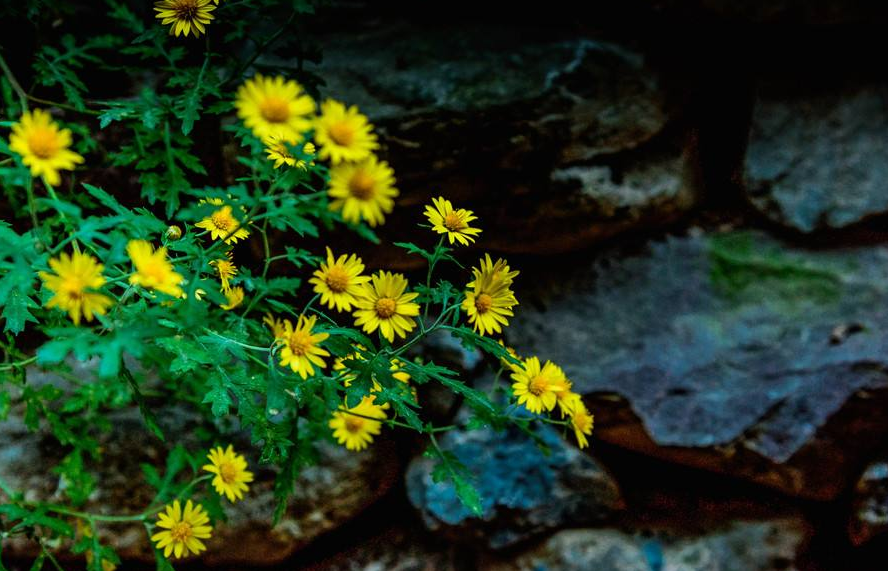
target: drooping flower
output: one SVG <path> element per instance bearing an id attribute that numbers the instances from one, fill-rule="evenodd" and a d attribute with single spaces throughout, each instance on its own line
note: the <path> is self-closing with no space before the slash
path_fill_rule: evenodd
<path id="1" fill-rule="evenodd" d="M 578 445 L 582 449 L 588 447 L 588 443 L 587 436 L 591 435 L 593 428 L 594 420 L 594 416 L 587 410 L 585 406 L 581 404 L 580 408 L 576 409 L 570 419 L 570 423 L 575 435 Z"/>
<path id="2" fill-rule="evenodd" d="M 381 421 L 387 417 L 384 411 L 379 405 L 374 404 L 374 396 L 365 396 L 357 406 L 349 408 L 345 405 L 339 410 L 334 412 L 328 426 L 333 430 L 333 436 L 340 445 L 345 445 L 347 449 L 355 451 L 363 450 L 373 441 L 373 437 L 381 432 Z"/>
<path id="3" fill-rule="evenodd" d="M 155 250 L 151 243 L 144 240 L 130 240 L 127 246 L 127 252 L 135 267 L 136 271 L 129 279 L 130 284 L 139 285 L 147 289 L 152 289 L 177 298 L 184 294 L 180 285 L 183 280 L 183 276 L 175 271 L 173 265 L 167 258 L 167 252 L 165 247 L 161 247 Z"/>
<path id="4" fill-rule="evenodd" d="M 372 282 L 363 284 L 361 295 L 355 303 L 357 309 L 354 313 L 356 326 L 361 326 L 365 332 L 370 333 L 380 329 L 382 336 L 390 342 L 394 341 L 395 336 L 406 337 L 407 333 L 416 327 L 415 317 L 419 315 L 419 305 L 413 301 L 419 294 L 404 292 L 409 284 L 402 274 L 380 271 L 372 276 Z"/>
<path id="5" fill-rule="evenodd" d="M 211 261 L 210 265 L 215 268 L 217 274 L 220 280 L 221 286 L 221 291 L 225 292 L 230 289 L 230 281 L 238 272 L 238 268 L 230 257 L 226 257 Z"/>
<path id="6" fill-rule="evenodd" d="M 312 330 L 318 316 L 307 317 L 303 315 L 299 317 L 295 328 L 289 320 L 284 320 L 284 331 L 281 337 L 284 343 L 280 353 L 280 366 L 288 366 L 304 379 L 314 374 L 314 366 L 323 369 L 326 365 L 322 358 L 331 354 L 319 345 L 329 337 L 329 333 L 314 333 Z"/>
<path id="7" fill-rule="evenodd" d="M 354 254 L 348 255 L 344 254 L 336 258 L 329 247 L 326 247 L 327 257 L 326 262 L 322 262 L 319 268 L 308 281 L 314 285 L 313 291 L 321 295 L 321 303 L 339 311 L 350 311 L 362 291 L 361 285 L 370 281 L 370 277 L 361 275 L 365 267 L 361 259 Z"/>
<path id="8" fill-rule="evenodd" d="M 359 112 L 356 106 L 346 107 L 343 103 L 329 99 L 321 103 L 321 114 L 314 120 L 315 138 L 320 148 L 319 157 L 323 160 L 329 159 L 334 166 L 343 162 L 352 162 L 361 161 L 367 158 L 378 148 L 377 137 L 372 131 L 373 127 L 365 116 Z"/>
<path id="9" fill-rule="evenodd" d="M 425 206 L 425 214 L 436 233 L 446 235 L 451 245 L 456 241 L 463 245 L 467 245 L 475 240 L 475 236 L 483 231 L 479 229 L 470 227 L 470 223 L 477 219 L 472 211 L 460 208 L 455 210 L 450 201 L 442 197 L 432 199 L 433 205 Z"/>
<path id="10" fill-rule="evenodd" d="M 210 464 L 203 465 L 202 469 L 215 475 L 211 482 L 217 493 L 228 498 L 232 503 L 243 498 L 244 493 L 249 490 L 248 483 L 252 482 L 254 478 L 253 473 L 247 470 L 247 462 L 243 456 L 234 452 L 232 445 L 224 449 L 220 446 L 210 450 L 208 457 Z"/>
<path id="11" fill-rule="evenodd" d="M 518 399 L 518 405 L 524 405 L 531 413 L 541 413 L 544 409 L 550 411 L 555 407 L 557 400 L 557 393 L 563 391 L 566 378 L 560 367 L 547 360 L 541 368 L 538 357 L 530 357 L 524 361 L 523 368 L 512 373 L 511 378 L 515 381 L 512 386 L 513 393 Z"/>
<path id="12" fill-rule="evenodd" d="M 235 104 L 238 115 L 258 139 L 264 140 L 270 137 L 295 143 L 302 140 L 304 133 L 312 127 L 310 116 L 315 112 L 315 102 L 296 81 L 287 79 L 283 76 L 269 77 L 257 74 L 238 88 Z"/>
<path id="13" fill-rule="evenodd" d="M 285 325 L 285 321 L 270 314 L 266 314 L 262 321 L 270 328 L 272 335 L 275 339 L 283 339 L 286 330 Z"/>
<path id="14" fill-rule="evenodd" d="M 523 360 L 513 347 L 505 345 L 504 341 L 501 339 L 497 342 L 505 349 L 509 356 L 520 362 Z M 499 362 L 503 368 L 509 370 L 513 370 L 520 369 L 522 365 L 511 361 L 504 357 L 502 357 Z"/>
<path id="15" fill-rule="evenodd" d="M 565 377 L 562 383 L 563 390 L 556 392 L 557 404 L 562 418 L 573 415 L 575 411 L 584 406 L 581 395 L 572 391 L 572 382 Z"/>
<path id="16" fill-rule="evenodd" d="M 39 276 L 43 281 L 46 288 L 53 292 L 53 296 L 46 304 L 47 308 L 57 307 L 67 312 L 75 325 L 80 325 L 81 316 L 90 322 L 95 315 L 104 315 L 107 308 L 113 304 L 112 299 L 97 291 L 106 281 L 102 274 L 104 267 L 92 256 L 75 251 L 71 256 L 63 252 L 59 258 L 50 259 L 49 264 L 54 273 L 39 271 Z"/>
<path id="17" fill-rule="evenodd" d="M 189 554 L 189 553 L 198 554 L 207 549 L 201 540 L 211 538 L 212 528 L 209 524 L 209 519 L 200 504 L 193 504 L 191 500 L 187 501 L 183 511 L 179 500 L 175 500 L 172 504 L 165 507 L 165 511 L 158 514 L 156 526 L 164 530 L 151 535 L 151 540 L 155 542 L 158 550 L 163 549 L 164 556 L 169 557 L 172 553 L 176 559 Z"/>
<path id="18" fill-rule="evenodd" d="M 192 32 L 196 38 L 206 31 L 206 26 L 215 18 L 211 12 L 215 10 L 217 6 L 211 5 L 211 0 L 160 0 L 155 3 L 156 18 L 161 19 L 163 25 L 172 24 L 170 28 L 170 34 L 177 37 L 181 34 L 186 37 Z"/>
<path id="19" fill-rule="evenodd" d="M 29 167 L 32 177 L 42 177 L 51 186 L 58 186 L 61 182 L 60 170 L 73 170 L 76 164 L 84 163 L 83 157 L 68 149 L 73 144 L 70 129 L 60 129 L 48 112 L 40 109 L 24 112 L 19 121 L 12 125 L 9 148 L 21 156 L 24 164 Z"/>
<path id="20" fill-rule="evenodd" d="M 297 144 L 297 140 L 293 139 L 289 139 L 279 136 L 271 135 L 262 140 L 266 147 L 265 151 L 269 160 L 274 161 L 274 168 L 277 169 L 284 165 L 298 168 L 302 170 L 307 170 L 308 164 L 304 159 L 297 159 L 290 151 L 287 145 L 293 145 Z M 314 155 L 316 151 L 315 145 L 310 142 L 306 142 L 302 148 L 302 152 L 307 155 Z M 314 164 L 313 161 L 309 164 Z"/>
<path id="21" fill-rule="evenodd" d="M 212 198 L 204 200 L 200 202 L 222 207 L 215 211 L 209 216 L 196 223 L 196 226 L 210 232 L 211 238 L 214 240 L 224 239 L 226 244 L 236 243 L 240 239 L 245 239 L 250 235 L 249 231 L 234 217 L 232 207 L 219 198 Z"/>
<path id="22" fill-rule="evenodd" d="M 508 318 L 513 316 L 512 308 L 518 304 L 513 292 L 510 288 L 514 277 L 518 275 L 518 271 L 511 271 L 506 261 L 499 258 L 494 264 L 487 253 L 484 259 L 480 260 L 479 268 L 472 268 L 474 280 L 468 284 L 464 300 L 461 307 L 469 315 L 469 321 L 474 327 L 476 331 L 483 335 L 502 332 L 502 327 L 508 325 Z"/>
<path id="23" fill-rule="evenodd" d="M 342 163 L 331 168 L 328 194 L 331 199 L 330 210 L 340 211 L 345 222 L 357 223 L 364 219 L 372 227 L 384 223 L 384 215 L 390 213 L 394 206 L 394 198 L 398 196 L 398 191 L 394 186 L 395 181 L 394 172 L 385 161 L 378 161 L 373 155 L 359 163 Z"/>
<path id="24" fill-rule="evenodd" d="M 219 306 L 223 309 L 229 311 L 241 305 L 244 299 L 245 295 L 243 288 L 238 286 L 230 288 L 227 290 L 223 291 L 226 298 L 226 303 Z"/>

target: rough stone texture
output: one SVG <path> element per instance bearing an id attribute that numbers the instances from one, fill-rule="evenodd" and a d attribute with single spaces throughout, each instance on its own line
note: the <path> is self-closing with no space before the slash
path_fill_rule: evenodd
<path id="1" fill-rule="evenodd" d="M 327 81 L 326 93 L 359 106 L 374 121 L 384 145 L 383 156 L 394 164 L 402 195 L 398 206 L 406 213 L 440 194 L 475 211 L 484 223 L 484 247 L 503 251 L 526 252 L 568 251 L 631 228 L 672 221 L 694 203 L 695 154 L 685 127 L 664 131 L 679 114 L 676 105 L 684 95 L 672 93 L 641 53 L 585 33 L 503 22 L 494 27 L 482 23 L 438 22 L 431 26 L 394 19 L 356 18 L 360 26 L 337 30 L 325 41 L 324 63 L 317 70 Z M 415 217 L 399 221 L 393 216 L 383 233 L 413 232 Z M 527 227 L 536 227 L 532 241 L 526 239 Z M 350 41 L 338 41 L 346 33 Z"/>
<path id="2" fill-rule="evenodd" d="M 888 212 L 888 190 L 884 184 L 888 174 L 888 85 L 871 85 L 836 90 L 832 92 L 795 94 L 766 88 L 760 95 L 755 105 L 746 162 L 746 175 L 749 195 L 754 205 L 772 219 L 802 232 L 810 232 L 825 228 L 840 228 L 860 221 L 868 216 Z"/>
<path id="3" fill-rule="evenodd" d="M 853 512 L 850 527 L 850 534 L 854 544 L 860 545 L 869 541 L 878 535 L 884 538 L 888 530 L 888 462 L 880 461 L 870 465 L 863 474 L 855 487 Z"/>
<path id="4" fill-rule="evenodd" d="M 794 562 L 797 549 L 803 538 L 802 526 L 796 520 L 779 520 L 770 522 L 741 522 L 732 524 L 728 528 L 697 537 L 640 536 L 609 529 L 581 529 L 561 531 L 540 545 L 510 560 L 490 560 L 478 566 L 481 571 L 653 571 L 790 571 L 796 569 Z"/>
<path id="5" fill-rule="evenodd" d="M 573 447 L 566 444 L 557 432 L 546 427 L 538 433 L 551 452 L 548 456 L 529 437 L 514 429 L 498 433 L 491 430 L 453 431 L 441 438 L 442 448 L 452 451 L 476 478 L 474 483 L 482 499 L 483 514 L 480 518 L 473 516 L 459 501 L 450 483 L 433 483 L 431 474 L 435 462 L 426 458 L 418 458 L 411 463 L 406 477 L 408 497 L 421 514 L 428 528 L 434 532 L 445 532 L 459 540 L 485 543 L 493 549 L 508 547 L 535 535 L 565 526 L 586 524 L 607 519 L 621 504 L 619 492 L 613 480 L 596 462 Z"/>
<path id="6" fill-rule="evenodd" d="M 888 251 L 882 247 L 819 252 L 793 250 L 753 233 L 672 239 L 651 245 L 646 253 L 620 261 L 562 269 L 551 259 L 544 271 L 521 267 L 523 274 L 541 276 L 517 295 L 522 304 L 508 333 L 510 342 L 523 354 L 535 354 L 561 364 L 596 415 L 596 436 L 612 443 L 672 461 L 727 473 L 806 497 L 830 499 L 851 483 L 854 470 L 868 459 L 888 430 L 888 377 L 885 372 L 888 338 Z"/>
<path id="7" fill-rule="evenodd" d="M 202 560 L 210 565 L 271 564 L 280 562 L 321 534 L 349 520 L 389 490 L 398 476 L 398 462 L 390 445 L 381 439 L 371 452 L 357 454 L 331 444 L 321 446 L 317 465 L 304 470 L 301 474 L 288 510 L 278 526 L 271 530 L 270 524 L 275 505 L 273 494 L 273 472 L 250 460 L 250 464 L 257 477 L 245 499 L 233 505 L 223 501 L 229 522 L 217 525 Z M 97 477 L 100 485 L 83 509 L 98 513 L 135 513 L 147 506 L 153 498 L 153 491 L 144 481 L 139 463 L 161 464 L 165 456 L 163 443 L 148 435 L 136 410 L 123 410 L 111 414 L 113 430 L 101 443 L 104 453 Z M 0 476 L 15 489 L 24 491 L 28 500 L 62 501 L 59 478 L 49 471 L 60 459 L 62 452 L 51 437 L 28 432 L 20 417 L 14 414 L 0 425 Z M 100 529 L 104 541 L 110 542 L 124 560 L 154 560 L 144 530 L 141 526 L 107 525 Z M 158 418 L 167 431 L 189 439 L 198 425 L 189 413 L 176 409 L 167 411 Z M 34 543 L 27 541 L 4 542 L 4 557 L 33 557 Z"/>

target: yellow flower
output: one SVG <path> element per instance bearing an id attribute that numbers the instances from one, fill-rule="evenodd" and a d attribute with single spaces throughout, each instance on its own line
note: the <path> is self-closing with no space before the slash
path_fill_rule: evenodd
<path id="1" fill-rule="evenodd" d="M 155 251 L 152 245 L 144 240 L 130 240 L 127 246 L 127 252 L 137 270 L 129 279 L 130 284 L 139 285 L 147 289 L 152 289 L 174 297 L 179 297 L 184 294 L 180 285 L 183 280 L 183 276 L 175 271 L 172 265 L 167 258 L 166 247 L 160 247 Z"/>
<path id="2" fill-rule="evenodd" d="M 561 382 L 563 390 L 556 393 L 557 404 L 559 408 L 562 418 L 573 415 L 579 408 L 584 406 L 581 395 L 572 391 L 572 382 L 566 378 Z"/>
<path id="3" fill-rule="evenodd" d="M 451 246 L 456 240 L 463 246 L 475 241 L 475 236 L 483 231 L 479 229 L 470 227 L 470 222 L 477 219 L 472 211 L 464 209 L 454 209 L 450 201 L 442 197 L 432 199 L 433 205 L 426 205 L 425 214 L 437 234 L 446 234 Z"/>
<path id="4" fill-rule="evenodd" d="M 207 549 L 201 540 L 210 538 L 212 531 L 208 517 L 200 504 L 192 504 L 192 500 L 188 500 L 183 511 L 178 499 L 165 507 L 165 512 L 158 513 L 158 519 L 156 526 L 164 530 L 151 536 L 151 540 L 155 542 L 158 550 L 162 549 L 166 558 L 172 553 L 177 559 L 190 553 L 198 554 Z"/>
<path id="5" fill-rule="evenodd" d="M 498 342 L 506 351 L 508 355 L 517 360 L 522 362 L 522 359 L 517 353 L 514 348 L 505 345 L 504 341 L 501 338 Z M 505 369 L 516 370 L 520 370 L 521 365 L 508 360 L 504 356 L 500 360 L 501 366 Z"/>
<path id="6" fill-rule="evenodd" d="M 209 231 L 213 240 L 224 239 L 226 244 L 236 243 L 239 239 L 243 239 L 249 237 L 249 231 L 245 228 L 241 227 L 241 223 L 233 216 L 231 205 L 224 204 L 223 200 L 219 198 L 212 198 L 205 200 L 201 200 L 201 202 L 223 207 L 214 211 L 210 216 L 205 218 L 196 224 L 196 226 L 205 230 Z"/>
<path id="7" fill-rule="evenodd" d="M 160 0 L 155 3 L 156 18 L 161 19 L 163 25 L 172 24 L 170 28 L 170 34 L 178 37 L 181 33 L 186 37 L 192 32 L 196 38 L 206 31 L 205 27 L 215 18 L 211 13 L 217 7 L 210 5 L 211 0 Z"/>
<path id="8" fill-rule="evenodd" d="M 484 259 L 480 260 L 480 268 L 472 268 L 474 280 L 467 285 L 470 290 L 465 293 L 465 298 L 461 307 L 469 315 L 469 321 L 481 335 L 502 332 L 502 326 L 508 325 L 508 318 L 513 316 L 512 307 L 519 305 L 510 287 L 514 277 L 518 275 L 518 271 L 511 272 L 506 260 L 498 259 L 494 264 L 487 253 Z"/>
<path id="9" fill-rule="evenodd" d="M 581 402 L 580 408 L 577 409 L 571 417 L 570 422 L 580 449 L 588 447 L 588 443 L 587 436 L 591 435 L 594 422 L 594 417 L 587 409 Z"/>
<path id="10" fill-rule="evenodd" d="M 378 147 L 376 135 L 372 131 L 373 127 L 365 116 L 359 112 L 356 106 L 346 107 L 343 103 L 329 99 L 321 104 L 321 115 L 314 120 L 315 138 L 320 148 L 319 157 L 323 160 L 329 159 L 332 164 L 336 165 L 342 162 L 355 162 L 368 158 Z"/>
<path id="11" fill-rule="evenodd" d="M 308 283 L 314 284 L 313 291 L 321 295 L 321 303 L 339 311 L 350 311 L 362 291 L 361 285 L 371 280 L 368 276 L 361 275 L 365 267 L 361 259 L 354 254 L 350 256 L 344 254 L 335 259 L 330 247 L 326 247 L 327 259 L 325 263 L 321 263 L 320 268 L 314 272 Z"/>
<path id="12" fill-rule="evenodd" d="M 243 498 L 243 494 L 249 490 L 248 483 L 252 482 L 254 478 L 253 473 L 247 470 L 247 463 L 243 456 L 235 453 L 232 446 L 228 445 L 224 451 L 221 446 L 211 449 L 208 455 L 210 464 L 204 465 L 202 469 L 216 475 L 211 482 L 217 493 L 226 496 L 231 503 Z"/>
<path id="13" fill-rule="evenodd" d="M 221 291 L 225 292 L 230 289 L 230 279 L 238 273 L 238 269 L 237 267 L 230 258 L 224 258 L 211 261 L 209 264 L 215 268 L 221 283 Z"/>
<path id="14" fill-rule="evenodd" d="M 266 149 L 268 159 L 274 161 L 275 170 L 285 164 L 288 166 L 306 170 L 308 165 L 304 159 L 296 159 L 290 151 L 287 145 L 293 145 L 297 144 L 297 140 L 274 135 L 270 135 L 263 139 Z M 303 153 L 309 155 L 314 155 L 316 151 L 314 144 L 310 142 L 306 142 L 302 148 Z M 315 164 L 313 161 L 308 164 Z"/>
<path id="15" fill-rule="evenodd" d="M 59 258 L 50 259 L 49 264 L 54 273 L 38 272 L 46 288 L 53 292 L 53 296 L 46 304 L 47 308 L 57 307 L 68 312 L 74 324 L 78 326 L 82 315 L 87 321 L 92 321 L 94 315 L 104 315 L 107 308 L 113 304 L 112 299 L 95 291 L 106 283 L 102 275 L 103 267 L 94 257 L 75 251 L 70 257 L 66 253 L 62 253 Z"/>
<path id="16" fill-rule="evenodd" d="M 83 157 L 68 149 L 72 143 L 71 132 L 67 129 L 60 129 L 47 111 L 35 109 L 23 114 L 18 122 L 13 124 L 10 136 L 10 149 L 20 155 L 24 164 L 29 167 L 32 177 L 42 177 L 51 186 L 57 186 L 62 182 L 58 170 L 73 170 L 76 164 L 84 163 Z"/>
<path id="17" fill-rule="evenodd" d="M 274 338 L 277 339 L 283 339 L 285 332 L 285 321 L 275 317 L 270 314 L 266 314 L 263 321 L 270 329 Z"/>
<path id="18" fill-rule="evenodd" d="M 328 194 L 331 199 L 330 210 L 341 211 L 345 222 L 357 223 L 365 219 L 371 227 L 384 222 L 384 215 L 390 213 L 394 206 L 394 198 L 398 196 L 398 191 L 394 187 L 394 172 L 385 161 L 378 161 L 374 155 L 359 163 L 343 163 L 331 168 Z"/>
<path id="19" fill-rule="evenodd" d="M 295 143 L 303 139 L 303 134 L 311 128 L 311 116 L 315 110 L 315 104 L 312 98 L 306 94 L 302 86 L 294 80 L 288 80 L 282 76 L 268 77 L 257 74 L 238 88 L 235 104 L 238 115 L 258 139 L 263 140 L 271 136 Z"/>
<path id="20" fill-rule="evenodd" d="M 239 306 L 243 302 L 245 295 L 243 288 L 239 287 L 234 287 L 222 292 L 225 294 L 227 303 L 219 306 L 224 310 L 229 311 Z"/>
<path id="21" fill-rule="evenodd" d="M 405 293 L 408 283 L 402 274 L 380 271 L 372 276 L 372 282 L 363 285 L 362 293 L 355 304 L 357 309 L 354 313 L 356 326 L 361 326 L 365 332 L 370 333 L 380 329 L 382 336 L 390 342 L 394 341 L 395 336 L 404 337 L 417 325 L 413 317 L 419 315 L 419 305 L 412 301 L 419 295 L 415 293 Z"/>
<path id="22" fill-rule="evenodd" d="M 511 377 L 515 381 L 512 386 L 514 395 L 518 398 L 518 404 L 523 405 L 532 413 L 541 413 L 543 409 L 550 411 L 555 407 L 557 400 L 557 393 L 563 391 L 566 378 L 560 367 L 547 360 L 541 368 L 538 357 L 530 357 L 524 361 L 523 368 L 512 373 Z"/>
<path id="23" fill-rule="evenodd" d="M 285 342 L 280 352 L 280 366 L 288 366 L 304 379 L 314 374 L 314 365 L 321 369 L 326 366 L 324 361 L 321 357 L 330 356 L 329 352 L 318 346 L 329 337 L 329 333 L 313 333 L 312 330 L 318 316 L 307 317 L 303 315 L 298 319 L 295 329 L 289 320 L 284 320 L 284 331 L 281 339 Z"/>
<path id="24" fill-rule="evenodd" d="M 386 415 L 382 408 L 374 403 L 374 397 L 366 395 L 357 406 L 350 408 L 346 407 L 334 412 L 328 426 L 333 430 L 333 436 L 340 445 L 345 445 L 347 449 L 357 451 L 365 449 L 373 440 L 373 436 L 381 433 L 381 422 L 373 418 L 384 420 Z"/>

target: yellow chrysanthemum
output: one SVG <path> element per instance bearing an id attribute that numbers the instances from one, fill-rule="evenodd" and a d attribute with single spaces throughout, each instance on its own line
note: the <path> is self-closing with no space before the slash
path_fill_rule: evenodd
<path id="1" fill-rule="evenodd" d="M 314 374 L 314 367 L 325 368 L 325 362 L 322 358 L 331 354 L 327 351 L 318 346 L 329 337 L 329 333 L 313 333 L 312 330 L 318 316 L 307 317 L 303 315 L 299 317 L 295 329 L 289 320 L 284 320 L 284 331 L 281 337 L 284 343 L 280 353 L 280 366 L 288 366 L 304 379 Z"/>
<path id="2" fill-rule="evenodd" d="M 295 143 L 302 140 L 304 133 L 310 129 L 312 124 L 310 117 L 315 112 L 315 102 L 296 81 L 287 79 L 282 76 L 268 77 L 257 74 L 238 88 L 235 104 L 238 115 L 258 139 L 264 140 L 270 136 Z"/>
<path id="3" fill-rule="evenodd" d="M 343 162 L 354 162 L 363 160 L 369 157 L 378 147 L 377 137 L 372 131 L 373 127 L 365 116 L 359 112 L 356 106 L 346 107 L 343 103 L 329 99 L 321 104 L 321 114 L 314 120 L 315 138 L 320 148 L 319 157 L 323 160 L 329 159 L 333 166 Z"/>
<path id="4" fill-rule="evenodd" d="M 58 186 L 61 182 L 60 170 L 73 170 L 76 164 L 84 163 L 83 157 L 69 149 L 72 143 L 71 131 L 67 129 L 60 129 L 47 111 L 35 109 L 23 114 L 18 122 L 13 124 L 9 141 L 10 149 L 20 155 L 24 164 L 29 167 L 32 177 L 42 177 L 51 186 Z"/>
<path id="5" fill-rule="evenodd" d="M 519 356 L 514 348 L 506 345 L 502 339 L 497 342 L 505 349 L 509 356 L 519 361 L 523 361 L 523 359 Z M 510 361 L 504 357 L 500 358 L 500 363 L 503 368 L 509 370 L 516 370 L 521 368 L 520 364 Z"/>
<path id="6" fill-rule="evenodd" d="M 229 311 L 241 305 L 245 297 L 245 293 L 242 287 L 234 287 L 224 291 L 223 292 L 226 298 L 226 303 L 219 306 L 223 309 Z"/>
<path id="7" fill-rule="evenodd" d="M 184 279 L 182 275 L 174 271 L 174 267 L 167 258 L 166 247 L 160 247 L 156 251 L 150 243 L 144 240 L 130 240 L 127 246 L 127 252 L 135 267 L 136 271 L 129 279 L 130 284 L 139 285 L 147 289 L 152 289 L 174 297 L 180 297 L 184 293 L 180 285 Z"/>
<path id="8" fill-rule="evenodd" d="M 380 329 L 382 336 L 390 342 L 394 341 L 395 336 L 406 337 L 407 333 L 416 327 L 415 317 L 419 314 L 419 305 L 412 301 L 419 295 L 415 293 L 404 293 L 409 283 L 402 274 L 380 271 L 372 276 L 372 282 L 363 284 L 361 295 L 355 303 L 357 309 L 354 313 L 356 326 L 361 326 L 365 332 L 370 333 Z"/>
<path id="9" fill-rule="evenodd" d="M 390 213 L 394 206 L 394 198 L 398 196 L 398 191 L 394 186 L 395 180 L 393 171 L 385 161 L 379 161 L 373 155 L 360 163 L 343 163 L 331 168 L 328 194 L 331 199 L 330 210 L 341 211 L 343 219 L 348 222 L 357 223 L 364 219 L 372 227 L 384 223 L 384 215 Z"/>
<path id="10" fill-rule="evenodd" d="M 54 273 L 39 272 L 39 276 L 43 281 L 46 288 L 53 292 L 53 296 L 46 304 L 47 308 L 57 307 L 68 312 L 74 324 L 78 326 L 82 315 L 87 321 L 92 321 L 94 315 L 104 315 L 106 311 L 113 303 L 111 298 L 95 291 L 106 283 L 102 275 L 103 267 L 94 257 L 75 251 L 70 257 L 66 253 L 62 253 L 59 258 L 50 259 L 49 264 Z"/>
<path id="11" fill-rule="evenodd" d="M 285 325 L 285 320 L 277 318 L 270 314 L 266 314 L 263 321 L 270 329 L 274 338 L 277 339 L 283 339 L 286 330 Z"/>
<path id="12" fill-rule="evenodd" d="M 221 286 L 221 291 L 225 292 L 230 289 L 230 281 L 238 272 L 238 268 L 230 258 L 221 258 L 210 262 L 210 265 L 215 268 L 217 274 L 220 280 Z"/>
<path id="13" fill-rule="evenodd" d="M 163 549 L 164 556 L 169 557 L 172 553 L 177 559 L 190 553 L 198 554 L 207 549 L 201 540 L 211 538 L 212 528 L 209 524 L 209 519 L 200 504 L 193 504 L 191 500 L 187 501 L 183 511 L 179 500 L 175 500 L 172 505 L 167 505 L 164 512 L 159 513 L 156 526 L 164 530 L 151 536 L 151 540 L 155 542 L 158 550 Z"/>
<path id="14" fill-rule="evenodd" d="M 461 307 L 469 315 L 469 321 L 474 327 L 476 331 L 483 335 L 502 332 L 502 327 L 508 325 L 508 318 L 513 316 L 512 307 L 519 305 L 510 287 L 514 277 L 518 275 L 518 271 L 511 272 L 506 260 L 498 259 L 494 264 L 488 254 L 480 262 L 480 268 L 472 268 L 474 280 L 466 286 L 471 289 L 465 293 L 465 298 Z"/>
<path id="15" fill-rule="evenodd" d="M 557 404 L 562 418 L 573 415 L 579 408 L 584 406 L 581 395 L 572 391 L 572 383 L 569 379 L 565 378 L 562 383 L 563 390 L 556 392 Z"/>
<path id="16" fill-rule="evenodd" d="M 218 494 L 227 497 L 229 501 L 234 502 L 243 498 L 244 493 L 249 490 L 248 483 L 252 482 L 254 478 L 253 473 L 247 470 L 247 463 L 243 456 L 235 453 L 232 446 L 228 445 L 224 451 L 221 446 L 211 449 L 208 455 L 210 464 L 204 465 L 202 469 L 215 475 L 211 483 Z"/>
<path id="17" fill-rule="evenodd" d="M 210 198 L 199 202 L 223 207 L 214 211 L 210 216 L 205 218 L 196 224 L 196 227 L 209 231 L 213 240 L 224 239 L 226 244 L 236 243 L 240 239 L 245 239 L 250 235 L 249 231 L 234 217 L 231 206 L 223 203 L 225 202 L 219 198 Z"/>
<path id="18" fill-rule="evenodd" d="M 346 407 L 334 412 L 328 426 L 333 430 L 333 436 L 340 445 L 345 445 L 347 449 L 355 451 L 363 450 L 373 441 L 373 437 L 381 432 L 381 421 L 387 417 L 384 411 L 379 405 L 374 404 L 374 396 L 365 396 L 357 406 L 350 408 Z"/>
<path id="19" fill-rule="evenodd" d="M 483 231 L 479 229 L 470 227 L 470 223 L 477 219 L 472 211 L 460 208 L 455 210 L 450 201 L 442 197 L 432 199 L 433 205 L 425 206 L 425 214 L 436 233 L 446 235 L 451 245 L 457 240 L 463 246 L 475 241 L 475 236 Z"/>
<path id="20" fill-rule="evenodd" d="M 318 270 L 313 273 L 313 277 L 309 279 L 309 283 L 314 284 L 313 291 L 321 295 L 321 303 L 339 311 L 350 311 L 362 291 L 362 285 L 370 281 L 370 277 L 361 275 L 365 267 L 361 259 L 354 254 L 348 255 L 344 254 L 335 259 L 330 247 L 326 248 L 327 256 L 326 262 L 322 262 Z"/>
<path id="21" fill-rule="evenodd" d="M 538 357 L 530 357 L 524 361 L 522 369 L 514 371 L 511 376 L 514 381 L 512 387 L 513 393 L 518 399 L 518 405 L 524 405 L 531 413 L 540 413 L 544 410 L 550 411 L 555 407 L 557 400 L 557 393 L 563 391 L 566 378 L 560 367 L 547 360 L 541 368 Z"/>
<path id="22" fill-rule="evenodd" d="M 266 147 L 265 151 L 269 160 L 274 161 L 274 168 L 277 169 L 284 165 L 298 168 L 302 170 L 306 170 L 309 165 L 315 162 L 306 163 L 305 159 L 297 159 L 290 151 L 287 145 L 296 145 L 298 140 L 272 135 L 262 139 Z M 302 153 L 309 155 L 314 155 L 316 151 L 315 145 L 310 142 L 306 142 L 302 148 Z"/>
<path id="23" fill-rule="evenodd" d="M 215 18 L 211 12 L 215 10 L 217 6 L 211 5 L 211 0 L 160 0 L 155 3 L 156 18 L 161 19 L 163 25 L 172 24 L 170 28 L 170 34 L 177 36 L 182 35 L 186 37 L 192 32 L 196 38 L 206 31 L 205 27 Z"/>
<path id="24" fill-rule="evenodd" d="M 594 416 L 587 410 L 585 406 L 581 404 L 581 408 L 578 408 L 571 417 L 570 422 L 571 426 L 574 430 L 574 433 L 580 449 L 588 447 L 588 443 L 587 436 L 591 435 L 593 428 L 594 420 Z"/>

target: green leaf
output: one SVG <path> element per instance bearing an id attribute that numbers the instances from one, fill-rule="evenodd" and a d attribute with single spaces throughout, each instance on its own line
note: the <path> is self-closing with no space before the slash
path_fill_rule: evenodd
<path id="1" fill-rule="evenodd" d="M 26 322 L 37 322 L 37 319 L 30 313 L 29 308 L 36 308 L 37 306 L 30 298 L 22 294 L 17 290 L 12 290 L 9 294 L 1 316 L 5 319 L 5 326 L 4 330 L 17 334 L 23 331 Z"/>
<path id="2" fill-rule="evenodd" d="M 433 449 L 427 451 L 426 456 L 436 456 L 439 461 L 431 473 L 433 481 L 437 483 L 447 481 L 451 482 L 458 498 L 465 507 L 476 517 L 482 517 L 484 512 L 480 495 L 472 483 L 474 476 L 468 469 L 452 452 L 439 449 L 436 444 Z"/>

